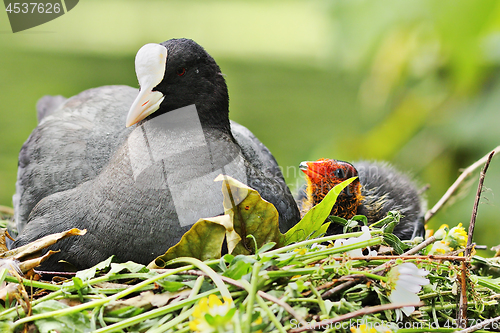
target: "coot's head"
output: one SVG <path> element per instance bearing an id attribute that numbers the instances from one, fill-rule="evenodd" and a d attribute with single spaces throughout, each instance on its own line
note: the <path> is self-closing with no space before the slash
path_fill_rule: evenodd
<path id="1" fill-rule="evenodd" d="M 228 109 L 228 95 L 226 83 L 218 65 L 215 61 L 200 45 L 189 39 L 172 39 L 159 44 L 146 44 L 138 51 L 135 61 L 136 72 L 140 87 L 140 92 L 133 104 L 127 117 L 126 126 L 128 127 L 148 117 L 151 118 L 163 113 L 193 104 L 195 104 L 199 114 L 201 122 L 209 126 L 229 128 Z"/>
<path id="2" fill-rule="evenodd" d="M 308 199 L 312 204 L 312 206 L 317 205 L 333 187 L 350 178 L 358 176 L 358 172 L 351 163 L 330 159 L 320 159 L 313 162 L 301 162 L 299 168 L 306 174 L 307 186 L 307 195 Z M 350 218 L 355 215 L 363 197 L 361 193 L 361 185 L 358 177 L 353 182 L 340 193 L 336 203 L 332 210 L 332 215 L 339 216 L 345 218 Z"/>

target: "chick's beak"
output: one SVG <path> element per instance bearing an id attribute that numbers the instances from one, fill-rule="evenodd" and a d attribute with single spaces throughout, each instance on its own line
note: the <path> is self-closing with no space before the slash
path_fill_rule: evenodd
<path id="1" fill-rule="evenodd" d="M 163 46 L 159 44 L 146 44 L 137 53 L 135 61 L 136 72 L 140 87 L 140 91 L 132 105 L 127 116 L 126 123 L 126 127 L 131 126 L 158 110 L 165 97 L 161 92 L 152 90 L 163 80 L 166 67 L 167 53 L 167 49 Z"/>
<path id="2" fill-rule="evenodd" d="M 303 171 L 310 179 L 314 179 L 320 177 L 320 175 L 318 172 L 318 167 L 319 165 L 317 161 L 315 162 L 308 161 L 304 161 L 299 164 L 299 169 Z"/>
<path id="3" fill-rule="evenodd" d="M 308 167 L 308 163 L 310 162 L 304 161 L 299 164 L 299 169 L 306 173 L 307 173 Z"/>

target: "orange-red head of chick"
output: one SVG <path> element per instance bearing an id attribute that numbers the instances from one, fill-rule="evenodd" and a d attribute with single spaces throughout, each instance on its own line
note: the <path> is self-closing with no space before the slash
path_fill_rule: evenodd
<path id="1" fill-rule="evenodd" d="M 348 162 L 330 159 L 320 159 L 313 162 L 302 162 L 299 167 L 306 175 L 307 185 L 307 199 L 302 205 L 305 211 L 318 204 L 333 187 L 352 177 L 357 177 L 358 173 L 354 166 Z M 340 193 L 334 206 L 331 213 L 333 215 L 348 219 L 352 218 L 356 214 L 363 198 L 361 191 L 361 185 L 358 177 L 347 187 Z"/>

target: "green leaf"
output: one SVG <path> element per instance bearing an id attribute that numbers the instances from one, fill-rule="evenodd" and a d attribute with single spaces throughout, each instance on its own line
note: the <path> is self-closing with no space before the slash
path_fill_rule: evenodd
<path id="1" fill-rule="evenodd" d="M 209 325 L 211 326 L 215 326 L 215 318 L 208 313 L 207 312 L 204 316 L 204 318 Z"/>
<path id="2" fill-rule="evenodd" d="M 234 307 L 230 309 L 223 317 L 223 321 L 225 322 L 230 321 L 236 312 L 236 307 Z"/>
<path id="3" fill-rule="evenodd" d="M 383 229 L 385 233 L 392 233 L 394 229 L 395 226 L 399 223 L 401 216 L 400 212 L 396 211 L 389 211 L 386 217 L 372 224 L 371 227 L 381 228 Z"/>
<path id="4" fill-rule="evenodd" d="M 80 301 L 83 302 L 83 295 L 88 293 L 87 292 L 88 288 L 86 286 L 85 288 L 82 281 L 78 276 L 77 278 L 76 276 L 72 278 L 73 283 L 79 296 Z"/>
<path id="5" fill-rule="evenodd" d="M 172 276 L 167 276 L 166 278 L 159 280 L 155 283 L 157 283 L 164 289 L 169 292 L 176 292 L 180 290 L 181 288 L 186 287 L 193 288 L 195 281 L 196 280 L 187 280 L 181 276 L 171 275 Z"/>
<path id="6" fill-rule="evenodd" d="M 279 230 L 279 219 L 277 210 L 272 204 L 261 198 L 260 194 L 255 190 L 236 180 L 228 176 L 220 175 L 214 181 L 222 181 L 222 190 L 224 198 L 223 203 L 225 213 L 231 217 L 236 233 L 241 237 L 241 241 L 235 246 L 232 251 L 228 244 L 229 252 L 235 254 L 249 254 L 255 251 L 252 241 L 245 238 L 249 235 L 253 236 L 259 248 L 266 244 L 271 242 L 280 243 L 283 237 Z"/>
<path id="7" fill-rule="evenodd" d="M 112 256 L 107 259 L 90 268 L 83 270 L 79 271 L 76 273 L 76 277 L 80 278 L 82 281 L 86 281 L 96 276 L 98 272 L 105 270 L 106 270 L 110 267 L 112 262 L 114 258 L 114 256 Z"/>
<path id="8" fill-rule="evenodd" d="M 83 284 L 81 279 L 75 276 L 75 277 L 72 278 L 73 283 L 77 291 L 81 289 L 82 287 L 83 289 Z"/>
<path id="9" fill-rule="evenodd" d="M 322 236 L 326 234 L 327 232 L 327 230 L 331 223 L 330 222 L 326 222 L 316 231 L 315 231 L 311 237 L 312 238 L 317 238 Z"/>
<path id="10" fill-rule="evenodd" d="M 331 310 L 334 305 L 334 304 L 335 303 L 330 300 L 327 299 L 323 301 L 325 306 L 326 312 L 325 314 L 328 315 L 329 315 L 329 314 Z"/>
<path id="11" fill-rule="evenodd" d="M 349 224 L 348 220 L 344 219 L 344 218 L 332 215 L 331 214 L 328 218 L 332 223 L 341 224 L 339 225 L 345 226 Z"/>
<path id="12" fill-rule="evenodd" d="M 253 265 L 256 261 L 253 259 L 243 255 L 239 255 L 234 258 L 230 265 L 222 275 L 236 280 L 240 279 L 247 274 L 251 273 Z"/>
<path id="13" fill-rule="evenodd" d="M 224 276 L 237 280 L 241 279 L 242 277 L 243 276 L 251 272 L 252 268 L 252 264 L 246 263 L 242 261 L 238 261 L 236 264 L 231 266 L 230 269 L 226 270 L 223 275 Z"/>
<path id="14" fill-rule="evenodd" d="M 109 272 L 109 274 L 114 273 L 119 273 L 125 270 L 131 273 L 145 273 L 149 272 L 149 270 L 146 266 L 130 261 L 129 261 L 125 263 L 111 263 L 111 268 Z"/>
<path id="15" fill-rule="evenodd" d="M 0 271 L 0 285 L 3 284 L 5 278 L 8 274 L 8 269 L 6 268 L 2 268 Z"/>
<path id="16" fill-rule="evenodd" d="M 496 291 L 494 292 L 500 293 L 500 283 L 499 279 L 491 279 L 491 277 L 485 277 L 477 276 L 477 283 L 482 286 L 490 289 Z"/>
<path id="17" fill-rule="evenodd" d="M 129 318 L 135 316 L 144 312 L 144 308 L 139 308 L 135 306 L 127 306 L 120 308 L 106 313 L 106 316 L 112 317 L 123 318 Z"/>
<path id="18" fill-rule="evenodd" d="M 57 332 L 62 333 L 68 333 L 73 332 L 77 333 L 84 332 L 91 332 L 90 319 L 82 312 L 75 312 L 67 315 L 57 316 L 53 316 L 46 318 L 35 320 L 34 323 L 41 333 Z M 54 300 L 49 300 L 33 306 L 33 314 L 37 314 L 46 313 L 67 308 L 68 306 Z"/>
<path id="19" fill-rule="evenodd" d="M 319 204 L 310 209 L 302 219 L 292 228 L 286 232 L 285 237 L 280 245 L 285 246 L 292 243 L 301 241 L 306 239 L 310 236 L 316 234 L 330 214 L 338 196 L 344 188 L 358 177 L 352 177 L 339 184 L 330 190 L 329 192 Z"/>
<path id="20" fill-rule="evenodd" d="M 13 322 L 11 321 L 4 320 L 0 322 L 0 332 L 6 333 L 10 333 L 13 332 Z"/>
<path id="21" fill-rule="evenodd" d="M 272 249 L 276 244 L 275 242 L 272 242 L 265 244 L 260 248 L 258 249 L 257 254 L 261 254 L 267 251 Z"/>
<path id="22" fill-rule="evenodd" d="M 365 298 L 367 298 L 370 293 L 370 291 L 367 287 L 367 286 L 363 284 L 359 284 L 359 285 L 353 287 L 347 290 L 346 291 L 344 295 L 347 301 L 352 302 L 356 302 L 365 300 Z"/>
<path id="23" fill-rule="evenodd" d="M 200 288 L 200 293 L 201 293 L 214 289 L 214 287 L 211 283 L 206 280 L 204 280 Z M 193 289 L 196 283 L 195 280 L 188 280 L 182 282 L 191 289 Z"/>
<path id="24" fill-rule="evenodd" d="M 345 225 L 343 229 L 343 233 L 348 233 L 354 231 L 355 228 L 359 228 L 359 226 L 358 222 L 351 219 L 351 221 L 350 219 L 346 225 Z"/>
<path id="25" fill-rule="evenodd" d="M 182 282 L 172 281 L 166 280 L 168 279 L 163 279 L 165 280 L 160 280 L 156 282 L 161 285 L 163 289 L 170 292 L 174 292 L 179 290 L 181 288 L 186 286 L 186 284 Z"/>
<path id="26" fill-rule="evenodd" d="M 164 254 L 156 258 L 153 262 L 148 265 L 149 268 L 163 268 L 168 261 L 180 257 L 192 257 L 204 261 L 204 260 L 220 258 L 223 241 L 226 233 L 226 227 L 216 222 L 218 221 L 229 218 L 225 215 L 212 218 L 201 219 L 192 226 L 191 229 L 186 232 L 178 243 L 172 247 Z"/>
<path id="27" fill-rule="evenodd" d="M 402 242 L 398 237 L 391 233 L 384 233 L 383 236 L 384 241 L 395 250 L 398 255 L 400 255 L 410 248 L 410 247 Z"/>
<path id="28" fill-rule="evenodd" d="M 362 215 L 356 215 L 351 218 L 352 221 L 360 221 L 362 222 L 364 226 L 368 226 L 368 220 L 366 216 Z"/>

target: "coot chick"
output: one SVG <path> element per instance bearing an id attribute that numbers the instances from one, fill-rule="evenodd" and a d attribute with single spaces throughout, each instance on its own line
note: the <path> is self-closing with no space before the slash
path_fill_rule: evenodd
<path id="1" fill-rule="evenodd" d="M 425 210 L 425 202 L 421 197 L 414 183 L 405 175 L 387 163 L 362 161 L 353 164 L 343 161 L 328 159 L 320 159 L 314 162 L 302 162 L 299 167 L 306 175 L 307 185 L 298 198 L 299 206 L 303 214 L 321 201 L 331 188 L 352 177 L 359 177 L 341 192 L 332 210 L 332 214 L 349 220 L 355 215 L 366 215 L 369 225 L 385 217 L 389 211 L 399 211 L 402 216 L 393 233 L 401 239 L 405 240 L 424 235 L 423 217 Z M 327 234 L 337 234 L 342 232 L 342 227 L 337 224 L 331 224 Z"/>

